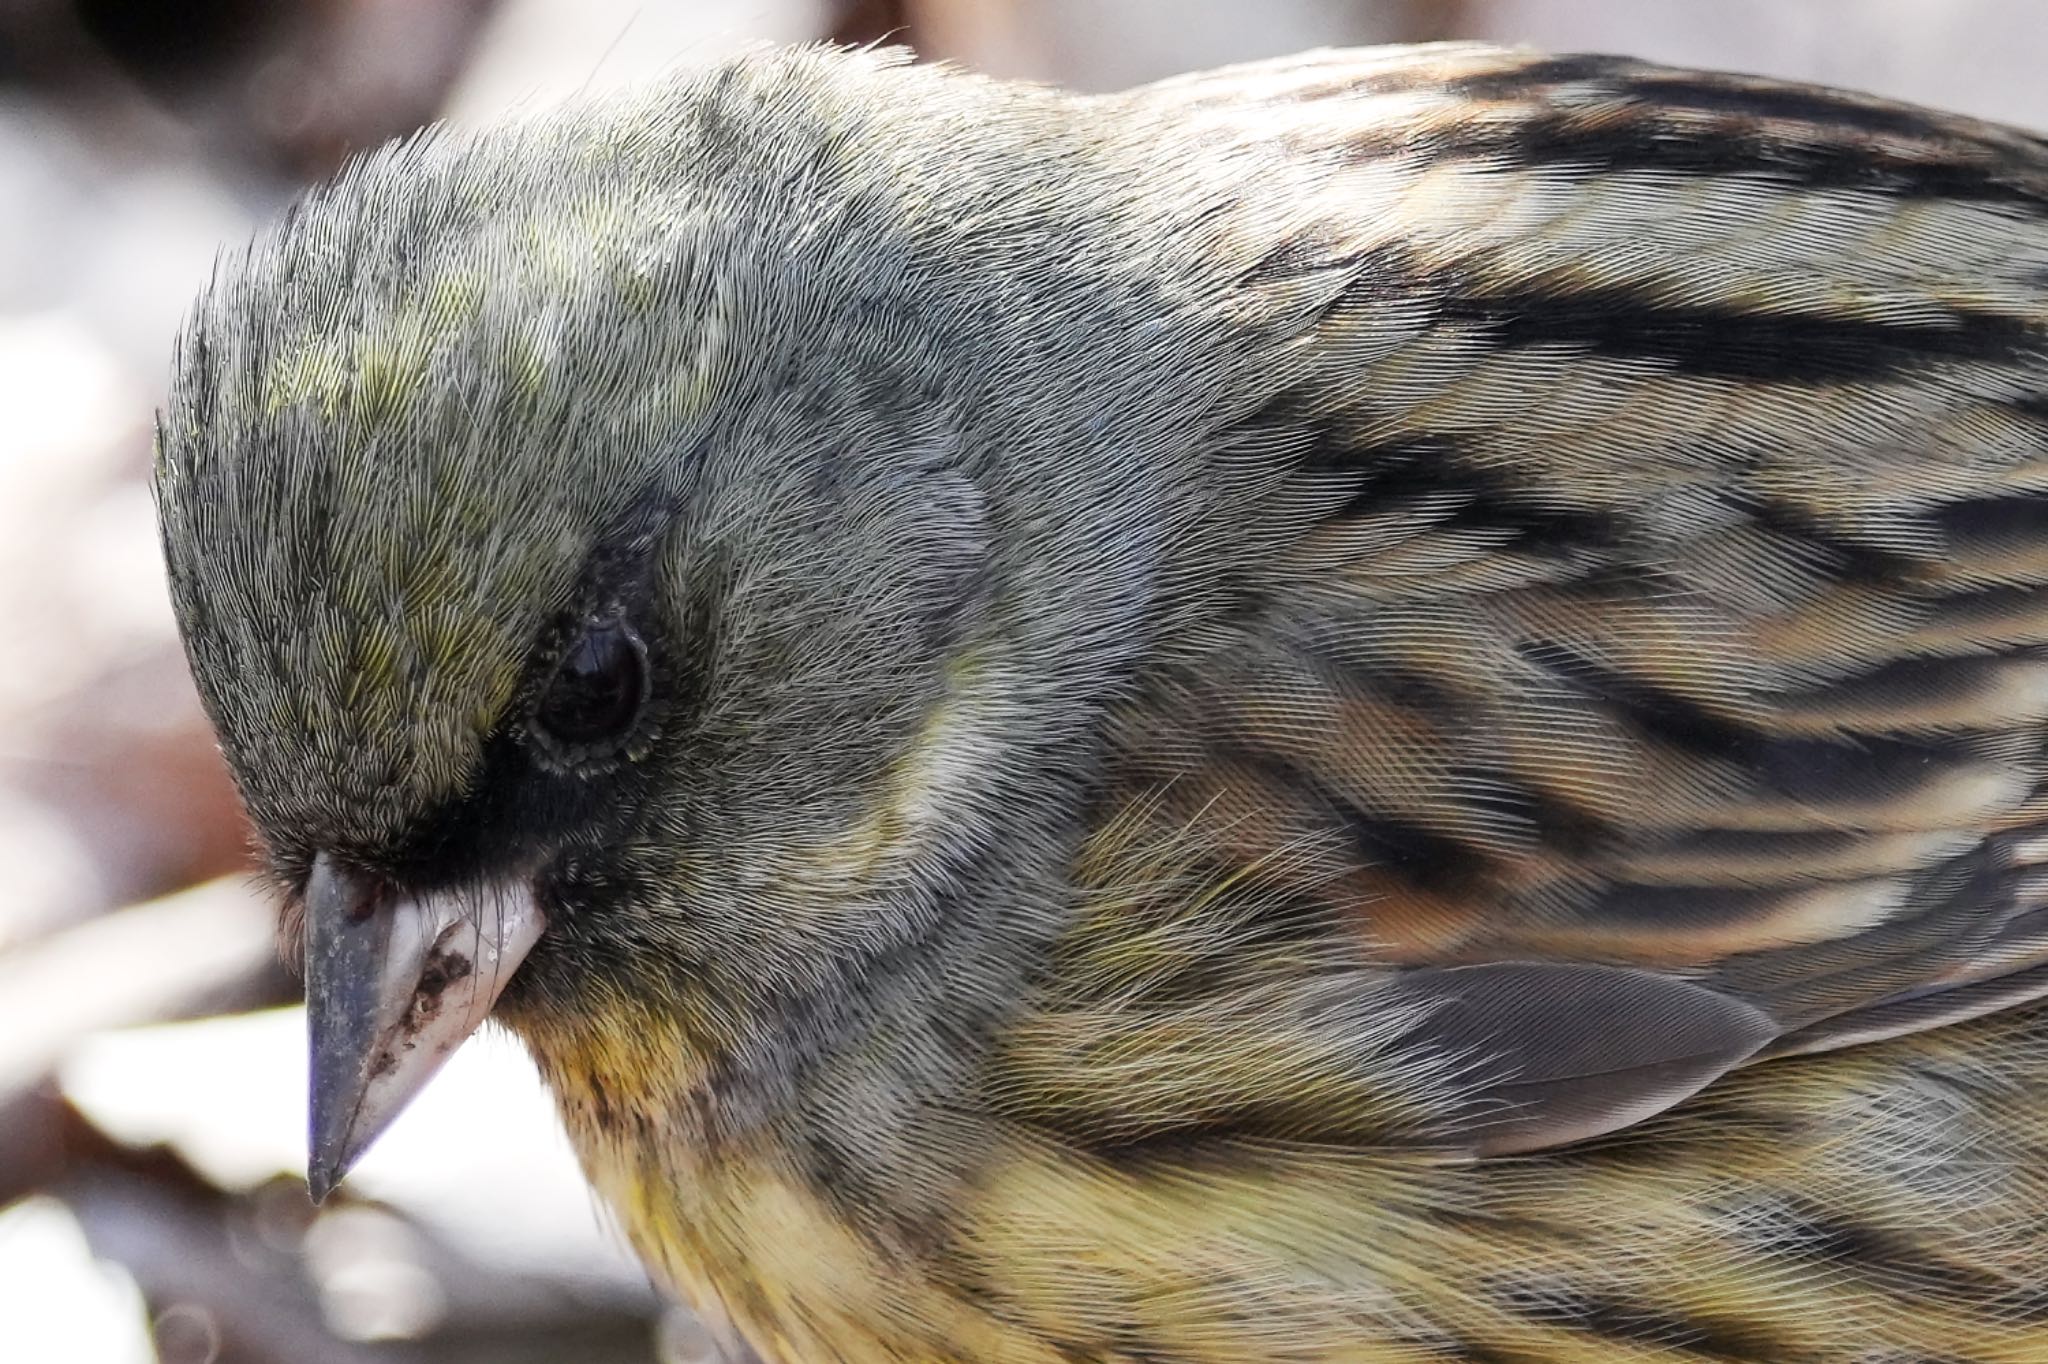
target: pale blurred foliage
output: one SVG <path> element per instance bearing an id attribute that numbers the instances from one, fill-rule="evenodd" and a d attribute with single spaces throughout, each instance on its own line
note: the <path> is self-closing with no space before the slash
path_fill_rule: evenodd
<path id="1" fill-rule="evenodd" d="M 90 1364 L 516 1360 L 714 1361 L 718 1345 L 681 1312 L 665 1312 L 591 1206 L 526 1064 L 503 1040 L 463 1059 L 361 1170 L 354 1200 L 315 1218 L 296 1182 L 304 1069 L 294 1017 L 275 1013 L 187 1026 L 163 1020 L 285 1001 L 292 987 L 269 963 L 267 909 L 240 880 L 161 901 L 156 898 L 245 865 L 245 837 L 180 660 L 157 559 L 144 479 L 170 335 L 216 253 L 348 152 L 441 112 L 465 122 L 639 80 L 766 41 L 898 38 L 932 56 L 1010 76 L 1105 90 L 1204 66 L 1324 45 L 1462 37 L 1619 52 L 1857 87 L 2048 127 L 2048 7 L 2037 0 L 960 0 L 232 0 L 166 8 L 138 0 L 8 0 L 0 5 L 0 442 L 0 1069 L 0 1359 Z"/>

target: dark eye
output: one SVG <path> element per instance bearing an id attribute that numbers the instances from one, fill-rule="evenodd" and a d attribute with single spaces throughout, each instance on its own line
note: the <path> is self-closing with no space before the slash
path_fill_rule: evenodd
<path id="1" fill-rule="evenodd" d="M 533 722 L 544 737 L 563 749 L 584 749 L 618 742 L 632 730 L 648 695 L 647 657 L 641 640 L 621 622 L 607 622 L 589 627 L 559 661 L 536 706 Z"/>

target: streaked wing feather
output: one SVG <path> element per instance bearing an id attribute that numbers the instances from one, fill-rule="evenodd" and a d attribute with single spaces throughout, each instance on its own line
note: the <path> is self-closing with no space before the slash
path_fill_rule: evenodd
<path id="1" fill-rule="evenodd" d="M 1156 979 L 1276 983 L 1308 959 L 1420 1004 L 1424 1021 L 1363 1061 L 1437 1087 L 1437 1112 L 1470 1113 L 1473 1148 L 1522 1149 L 1585 1136 L 1653 1113 L 1752 1056 L 1836 1046 L 1924 1028 L 2048 994 L 2042 861 L 2048 835 L 2048 150 L 2014 131 L 1841 93 L 1622 62 L 1446 48 L 1255 67 L 1167 84 L 1131 97 L 1285 152 L 1260 173 L 1285 184 L 1246 231 L 1236 307 L 1272 327 L 1264 389 L 1245 393 L 1216 458 L 1265 491 L 1247 530 L 1219 527 L 1234 578 L 1120 717 L 1116 847 L 1198 847 L 1226 890 L 1190 898 L 1182 919 L 1230 917 L 1227 939 L 1258 942 L 1257 918 L 1283 905 L 1299 940 L 1286 952 L 1200 950 L 1191 928 L 1157 952 Z M 1448 1073 L 1421 1058 L 1471 1054 L 1475 1034 L 1495 1038 L 1492 1067 Z M 1302 1086 L 1353 1112 L 1342 1078 L 1304 1072 Z M 1489 1137 L 1481 1113 L 1512 1095 L 1511 1132 Z"/>

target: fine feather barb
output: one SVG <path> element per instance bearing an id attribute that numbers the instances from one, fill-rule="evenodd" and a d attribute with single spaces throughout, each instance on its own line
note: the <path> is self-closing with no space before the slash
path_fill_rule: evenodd
<path id="1" fill-rule="evenodd" d="M 1458 1115 L 1430 1136 L 1479 1152 L 1539 1148 L 1637 1122 L 1750 1059 L 1926 1029 L 2036 997 L 2048 940 L 2034 927 L 2033 849 L 2048 831 L 2048 698 L 2040 651 L 2048 600 L 2048 150 L 2013 131 L 1858 96 L 1630 63 L 1451 47 L 1253 67 L 1167 83 L 1124 98 L 1274 151 L 1239 191 L 1247 218 L 1233 306 L 1271 326 L 1267 379 L 1214 439 L 1219 462 L 1262 471 L 1264 539 L 1237 547 L 1235 591 L 1198 646 L 1160 660 L 1120 719 L 1115 810 L 1142 793 L 1156 834 L 1277 871 L 1276 902 L 1313 904 L 1358 995 L 1414 1011 L 1411 1026 L 1354 1037 L 1348 1063 L 1417 1087 L 1383 1111 Z M 1327 1044 L 1282 1113 L 1217 1109 L 1209 1134 L 1371 1140 L 1363 1079 L 1344 1079 Z M 1261 913 L 1227 893 L 1189 900 L 1187 941 L 1203 916 Z M 1382 1141 L 1417 1138 L 1388 1120 Z"/>

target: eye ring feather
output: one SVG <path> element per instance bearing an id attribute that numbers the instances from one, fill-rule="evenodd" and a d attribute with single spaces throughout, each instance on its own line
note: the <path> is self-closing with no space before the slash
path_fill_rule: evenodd
<path id="1" fill-rule="evenodd" d="M 568 768 L 604 762 L 623 753 L 642 728 L 652 691 L 651 670 L 646 642 L 622 617 L 609 616 L 584 622 L 572 636 L 535 693 L 525 730 L 546 757 Z"/>

